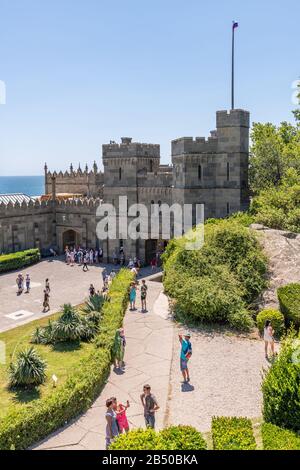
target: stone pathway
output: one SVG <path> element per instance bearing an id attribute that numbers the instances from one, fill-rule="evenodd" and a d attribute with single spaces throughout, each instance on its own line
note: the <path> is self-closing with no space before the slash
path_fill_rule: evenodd
<path id="1" fill-rule="evenodd" d="M 179 367 L 179 354 L 180 346 L 177 336 L 179 329 L 174 334 L 173 358 L 171 375 L 167 424 L 177 425 L 179 424 L 192 425 L 202 432 L 209 432 L 211 427 L 211 420 L 213 416 L 237 416 L 253 418 L 259 418 L 261 414 L 262 397 L 261 390 L 262 370 L 270 365 L 265 359 L 263 341 L 212 332 L 191 331 L 192 337 L 193 354 L 190 363 L 191 384 L 186 385 L 182 384 L 182 377 Z"/>
<path id="2" fill-rule="evenodd" d="M 141 313 L 140 309 L 135 312 L 127 311 L 124 322 L 125 331 L 127 343 L 125 356 L 126 370 L 122 375 L 117 374 L 112 368 L 110 377 L 100 396 L 88 411 L 68 426 L 49 437 L 35 447 L 35 449 L 76 450 L 99 450 L 105 448 L 105 400 L 113 395 L 124 404 L 128 398 L 131 405 L 127 412 L 128 418 L 131 428 L 144 427 L 143 411 L 140 400 L 140 396 L 144 384 L 149 382 L 161 408 L 156 414 L 157 429 L 164 427 L 166 416 L 170 371 L 172 356 L 174 326 L 168 319 L 168 302 L 162 291 L 162 283 L 148 281 L 148 306 L 149 312 L 145 314 Z M 138 308 L 140 307 L 138 296 Z"/>

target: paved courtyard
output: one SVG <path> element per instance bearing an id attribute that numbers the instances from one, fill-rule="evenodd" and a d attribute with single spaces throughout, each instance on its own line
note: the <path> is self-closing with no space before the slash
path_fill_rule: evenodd
<path id="1" fill-rule="evenodd" d="M 75 305 L 81 304 L 88 295 L 88 288 L 92 282 L 97 290 L 102 288 L 102 268 L 99 266 L 90 266 L 88 272 L 83 272 L 81 267 L 76 265 L 72 267 L 67 265 L 63 260 L 60 259 L 50 260 L 46 260 L 22 270 L 0 275 L 0 332 L 7 330 L 58 311 L 59 307 L 66 302 Z M 29 294 L 17 295 L 16 277 L 19 272 L 25 274 L 29 273 L 31 278 L 31 290 Z M 50 302 L 51 312 L 44 314 L 42 313 L 43 293 L 46 278 L 49 278 L 51 290 L 50 295 Z"/>

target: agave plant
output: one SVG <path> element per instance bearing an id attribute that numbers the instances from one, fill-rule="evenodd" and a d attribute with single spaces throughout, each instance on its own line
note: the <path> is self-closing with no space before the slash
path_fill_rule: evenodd
<path id="1" fill-rule="evenodd" d="M 84 340 L 89 341 L 94 338 L 94 337 L 99 330 L 99 327 L 97 323 L 95 323 L 94 319 L 89 316 L 93 314 L 94 313 L 98 313 L 99 316 L 99 312 L 93 312 L 90 314 L 88 314 L 82 317 L 82 327 L 81 339 Z"/>
<path id="2" fill-rule="evenodd" d="M 15 363 L 11 363 L 9 369 L 10 386 L 18 386 L 22 387 L 31 386 L 36 386 L 41 384 L 45 382 L 46 376 L 45 372 L 47 365 L 45 361 L 41 358 L 35 349 L 33 347 L 19 352 Z"/>
<path id="3" fill-rule="evenodd" d="M 84 332 L 84 327 L 82 321 L 82 319 L 80 315 L 71 304 L 64 304 L 62 308 L 62 314 L 58 320 L 52 324 L 53 336 L 53 342 L 74 341 L 79 340 Z"/>
<path id="4" fill-rule="evenodd" d="M 100 294 L 95 294 L 94 296 L 90 297 L 91 298 L 87 301 L 86 302 L 84 307 L 83 308 L 83 312 L 86 313 L 95 312 L 99 312 L 99 314 L 102 310 L 103 305 L 105 301 L 105 298 Z"/>
<path id="5" fill-rule="evenodd" d="M 33 333 L 31 339 L 31 343 L 36 344 L 51 344 L 53 340 L 53 326 L 55 322 L 51 322 L 51 320 L 49 320 L 48 325 L 45 327 L 37 327 Z"/>

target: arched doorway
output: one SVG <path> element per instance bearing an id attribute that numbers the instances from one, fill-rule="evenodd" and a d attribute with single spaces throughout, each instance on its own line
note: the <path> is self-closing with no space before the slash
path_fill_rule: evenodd
<path id="1" fill-rule="evenodd" d="M 75 247 L 78 243 L 77 237 L 77 233 L 73 230 L 68 230 L 63 233 L 63 249 L 67 246 L 70 248 Z"/>

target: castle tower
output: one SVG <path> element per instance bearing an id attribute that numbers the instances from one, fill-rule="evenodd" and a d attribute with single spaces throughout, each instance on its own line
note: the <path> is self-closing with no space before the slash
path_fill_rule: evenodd
<path id="1" fill-rule="evenodd" d="M 160 145 L 132 142 L 131 138 L 127 137 L 123 137 L 120 144 L 113 142 L 103 146 L 104 185 L 104 203 L 111 203 L 116 209 L 118 214 L 118 204 L 119 196 L 127 196 L 127 207 L 139 203 L 138 175 L 143 174 L 152 174 L 158 172 L 160 161 Z M 139 243 L 131 239 L 121 240 L 109 240 L 103 248 L 106 257 L 115 250 L 119 253 L 120 246 L 124 246 L 124 250 L 127 259 L 135 256 L 139 257 Z"/>
<path id="2" fill-rule="evenodd" d="M 198 137 L 194 139 L 190 137 L 186 137 L 172 141 L 172 160 L 174 167 L 174 180 L 173 201 L 183 204 L 205 204 L 205 218 L 218 217 L 225 217 L 236 211 L 245 210 L 249 203 L 248 178 L 249 150 L 249 137 L 250 117 L 249 112 L 242 110 L 233 110 L 229 112 L 225 111 L 217 111 L 217 130 L 212 132 L 208 139 Z"/>

